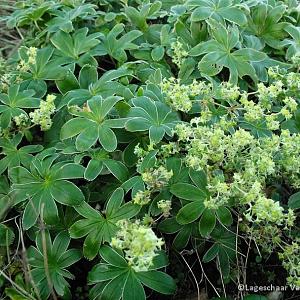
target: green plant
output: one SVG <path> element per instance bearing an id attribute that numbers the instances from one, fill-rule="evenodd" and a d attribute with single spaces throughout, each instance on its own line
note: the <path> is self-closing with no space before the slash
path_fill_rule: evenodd
<path id="1" fill-rule="evenodd" d="M 238 284 L 251 285 L 259 275 L 263 285 L 273 284 L 299 286 L 298 257 L 299 250 L 300 126 L 299 120 L 300 58 L 300 15 L 297 1 L 181 0 L 175 1 L 129 0 L 115 1 L 55 0 L 51 1 L 27 0 L 6 7 L 7 15 L 3 18 L 10 30 L 21 37 L 15 52 L 3 48 L 0 65 L 0 284 L 4 299 L 72 299 L 80 296 L 91 299 L 128 300 L 159 299 L 162 294 L 169 298 L 183 298 L 188 290 L 200 292 L 204 286 L 209 298 L 217 296 L 221 299 L 251 299 L 257 296 L 238 290 Z M 68 279 L 86 282 L 90 287 L 70 288 Z M 272 278 L 265 273 L 269 263 L 278 265 Z M 88 295 L 80 295 L 80 290 L 88 291 Z M 288 291 L 283 297 L 294 297 Z"/>
<path id="2" fill-rule="evenodd" d="M 129 202 L 122 205 L 123 202 L 124 192 L 121 188 L 115 190 L 110 199 L 109 199 L 105 208 L 105 216 L 86 204 L 82 207 L 78 207 L 77 210 L 85 219 L 79 220 L 72 225 L 70 229 L 70 234 L 72 238 L 80 238 L 87 236 L 84 243 L 83 252 L 88 259 L 93 259 L 97 254 L 101 245 L 106 242 L 110 242 L 112 238 L 116 233 L 118 229 L 117 222 L 120 220 L 133 218 L 139 211 L 139 207 Z"/>
<path id="3" fill-rule="evenodd" d="M 49 233 L 41 231 L 36 238 L 36 247 L 31 246 L 28 250 L 28 263 L 32 268 L 31 275 L 33 279 L 33 284 L 36 284 L 38 290 L 41 294 L 40 295 L 43 299 L 48 298 L 51 293 L 53 293 L 53 288 L 56 293 L 62 296 L 66 293 L 71 293 L 68 289 L 69 285 L 65 278 L 74 279 L 74 276 L 66 269 L 82 258 L 81 257 L 81 252 L 77 249 L 71 249 L 67 250 L 70 242 L 70 239 L 67 233 L 62 231 L 58 234 L 52 242 Z"/>
<path id="4" fill-rule="evenodd" d="M 113 297 L 116 299 L 146 299 L 145 290 L 144 292 L 143 285 L 144 285 L 163 294 L 172 294 L 175 290 L 175 284 L 171 277 L 164 273 L 156 270 L 162 268 L 168 264 L 166 257 L 163 253 L 159 254 L 153 262 L 153 264 L 149 270 L 145 272 L 136 272 L 130 267 L 124 258 L 121 253 L 117 252 L 111 248 L 106 246 L 100 248 L 100 254 L 103 262 L 95 266 L 89 274 L 89 281 L 92 283 L 97 283 L 93 288 L 91 292 L 92 298 L 100 297 L 105 298 Z"/>

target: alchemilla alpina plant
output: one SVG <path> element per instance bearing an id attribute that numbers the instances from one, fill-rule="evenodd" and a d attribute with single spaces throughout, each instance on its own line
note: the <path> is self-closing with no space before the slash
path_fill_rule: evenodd
<path id="1" fill-rule="evenodd" d="M 216 0 L 90 0 L 11 0 L 1 4 L 0 55 L 0 299 L 77 299 L 108 300 L 182 299 L 187 297 L 200 299 L 296 299 L 300 283 L 299 255 L 300 163 L 300 8 L 297 0 L 226 1 Z M 270 289 L 277 286 L 285 286 L 279 291 Z M 257 292 L 249 287 L 262 286 Z"/>

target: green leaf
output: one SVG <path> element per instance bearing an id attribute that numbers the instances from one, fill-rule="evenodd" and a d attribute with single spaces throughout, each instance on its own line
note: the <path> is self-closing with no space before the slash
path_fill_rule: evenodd
<path id="1" fill-rule="evenodd" d="M 209 7 L 199 7 L 194 10 L 191 15 L 191 21 L 194 22 L 198 22 L 204 20 L 205 20 L 210 17 L 213 13 L 213 10 Z"/>
<path id="2" fill-rule="evenodd" d="M 94 259 L 96 256 L 98 252 L 101 245 L 103 232 L 103 224 L 104 224 L 103 220 L 100 220 L 97 225 L 95 221 L 94 222 L 93 227 L 88 231 L 90 231 L 86 238 L 85 239 L 83 247 L 83 251 L 84 257 L 90 260 Z M 98 225 L 101 224 L 100 230 L 99 232 L 95 232 L 94 229 L 98 227 L 95 226 Z"/>
<path id="3" fill-rule="evenodd" d="M 206 174 L 202 171 L 197 171 L 193 169 L 189 169 L 189 175 L 194 184 L 200 189 L 202 190 L 206 190 L 207 186 L 207 178 Z"/>
<path id="4" fill-rule="evenodd" d="M 88 57 L 90 56 L 89 51 L 99 44 L 98 36 L 99 38 L 103 34 L 99 32 L 88 35 L 88 28 L 82 28 L 77 30 L 71 35 L 63 31 L 59 31 L 54 34 L 50 40 L 57 50 L 57 53 L 67 61 L 66 58 L 70 58 L 69 63 L 76 62 L 80 65 L 85 65 L 84 55 L 89 62 L 93 61 Z"/>
<path id="5" fill-rule="evenodd" d="M 116 267 L 123 268 L 127 268 L 128 266 L 127 262 L 126 261 L 122 256 L 109 246 L 104 245 L 100 248 L 99 252 L 102 258 L 108 263 Z"/>
<path id="6" fill-rule="evenodd" d="M 158 143 L 164 137 L 165 133 L 170 136 L 172 136 L 172 130 L 176 125 L 179 121 L 177 113 L 171 111 L 171 110 L 166 104 L 156 101 L 154 101 L 147 97 L 138 97 L 134 99 L 133 98 L 132 102 L 134 106 L 129 110 L 128 116 L 128 120 L 125 125 L 126 130 L 132 132 L 149 130 L 150 131 L 149 135 L 152 142 Z"/>
<path id="7" fill-rule="evenodd" d="M 237 24 L 241 26 L 248 22 L 245 14 L 244 15 L 243 11 L 238 8 L 234 7 L 223 7 L 223 8 L 219 10 L 219 14 L 225 19 L 229 21 Z"/>
<path id="8" fill-rule="evenodd" d="M 208 251 L 207 251 L 203 257 L 203 262 L 206 263 L 207 263 L 214 259 L 218 254 L 220 249 L 219 250 L 219 246 L 218 244 L 214 244 L 214 245 L 210 247 Z"/>
<path id="9" fill-rule="evenodd" d="M 51 186 L 50 190 L 51 194 L 56 201 L 63 204 L 72 206 L 75 205 L 75 206 L 80 204 L 80 203 L 84 201 L 84 196 L 80 189 L 72 183 L 68 181 L 64 180 L 61 180 L 54 182 Z"/>
<path id="10" fill-rule="evenodd" d="M 79 74 L 79 82 L 80 88 L 84 89 L 88 89 L 90 85 L 95 83 L 98 79 L 98 77 L 97 68 L 93 66 L 88 65 L 84 65 Z"/>
<path id="11" fill-rule="evenodd" d="M 159 230 L 166 233 L 171 234 L 172 234 L 178 231 L 182 228 L 182 225 L 178 224 L 175 217 L 171 217 L 173 218 L 168 218 L 160 222 L 158 226 Z"/>
<path id="12" fill-rule="evenodd" d="M 234 1 L 216 1 L 194 0 L 188 0 L 187 3 L 188 7 L 195 8 L 191 14 L 191 18 L 192 22 L 197 22 L 205 20 L 212 19 L 223 23 L 224 19 L 231 22 L 235 23 L 241 26 L 247 23 L 247 19 L 245 13 L 237 6 L 239 5 L 232 2 Z"/>
<path id="13" fill-rule="evenodd" d="M 214 228 L 216 223 L 216 219 L 215 214 L 214 212 L 208 209 L 206 209 L 203 214 L 200 220 L 199 225 L 199 230 L 202 236 L 206 237 L 207 236 L 212 232 Z"/>
<path id="14" fill-rule="evenodd" d="M 128 274 L 122 274 L 117 277 L 113 279 L 106 285 L 101 294 L 100 299 L 107 300 L 117 300 L 121 299 L 124 288 Z"/>
<path id="15" fill-rule="evenodd" d="M 117 139 L 115 133 L 108 127 L 103 125 L 99 127 L 98 138 L 99 136 L 99 141 L 102 146 L 105 150 L 109 152 L 113 152 L 117 147 Z"/>
<path id="16" fill-rule="evenodd" d="M 162 272 L 158 271 L 149 271 L 147 272 L 140 272 L 136 274 L 137 278 L 145 285 L 150 288 L 158 292 L 163 294 L 170 295 L 174 293 L 176 289 L 176 285 L 172 277 Z"/>
<path id="17" fill-rule="evenodd" d="M 55 178 L 60 179 L 71 179 L 82 178 L 83 176 L 84 171 L 84 167 L 78 164 L 72 163 L 69 163 L 65 164 L 61 167 L 59 169 L 55 175 Z"/>
<path id="18" fill-rule="evenodd" d="M 101 160 L 91 159 L 88 164 L 85 170 L 84 177 L 87 180 L 92 181 L 96 179 L 99 174 L 100 174 L 103 169 L 103 163 Z"/>
<path id="19" fill-rule="evenodd" d="M 148 130 L 150 128 L 151 124 L 152 123 L 148 120 L 144 118 L 138 117 L 132 117 L 126 124 L 126 129 L 131 132 L 144 131 Z"/>
<path id="20" fill-rule="evenodd" d="M 142 300 L 146 299 L 146 297 L 144 289 L 142 285 L 133 272 L 130 272 L 127 279 L 126 283 L 124 287 L 123 294 L 123 300 Z"/>
<path id="21" fill-rule="evenodd" d="M 201 190 L 198 188 L 190 184 L 186 183 L 179 183 L 172 185 L 170 191 L 173 194 L 177 197 L 181 199 L 189 200 L 190 201 L 196 201 L 201 202 L 207 198 L 206 193 Z"/>
<path id="22" fill-rule="evenodd" d="M 140 206 L 132 203 L 133 202 L 128 202 L 122 206 L 121 207 L 120 209 L 115 212 L 114 213 L 114 214 L 110 216 L 110 220 L 114 222 L 125 219 L 129 219 L 133 217 L 138 214 L 140 210 Z"/>
<path id="23" fill-rule="evenodd" d="M 67 70 L 64 77 L 60 80 L 57 80 L 56 83 L 57 87 L 62 94 L 65 94 L 70 91 L 74 89 L 78 89 L 79 88 L 79 84 L 75 76 L 71 70 Z"/>
<path id="24" fill-rule="evenodd" d="M 88 277 L 88 281 L 91 283 L 97 283 L 113 279 L 117 277 L 123 273 L 128 271 L 125 269 L 121 269 L 117 267 L 108 264 L 104 264 L 102 263 L 93 267 L 91 271 L 89 272 Z"/>
<path id="25" fill-rule="evenodd" d="M 222 276 L 227 279 L 230 273 L 230 264 L 229 257 L 226 250 L 222 247 L 219 252 L 218 255 L 220 267 L 220 271 L 222 272 Z"/>
<path id="26" fill-rule="evenodd" d="M 37 232 L 36 241 L 36 248 L 32 246 L 27 250 L 28 263 L 31 268 L 33 282 L 42 296 L 46 299 L 49 297 L 52 287 L 61 296 L 66 295 L 69 284 L 64 277 L 73 279 L 73 275 L 66 269 L 81 259 L 81 252 L 77 249 L 71 249 L 67 250 L 70 239 L 66 233 L 62 232 L 56 237 L 53 244 L 49 232 L 43 230 Z M 49 276 L 51 280 L 47 281 L 47 276 Z M 47 265 L 45 265 L 44 261 L 47 261 Z"/>
<path id="27" fill-rule="evenodd" d="M 177 222 L 182 225 L 194 222 L 195 221 L 199 218 L 205 209 L 205 208 L 204 204 L 198 201 L 194 201 L 196 202 L 192 202 L 186 205 L 180 209 L 176 217 Z"/>
<path id="28" fill-rule="evenodd" d="M 121 38 L 118 39 L 118 37 L 124 30 L 124 24 L 120 24 L 117 24 L 110 30 L 106 36 L 100 38 L 104 42 L 101 46 L 110 56 L 114 58 L 120 62 L 125 62 L 127 59 L 127 55 L 125 50 L 135 49 L 139 47 L 132 42 L 143 34 L 143 33 L 137 30 L 133 30 L 129 32 L 124 34 Z M 99 48 L 100 50 L 100 45 Z"/>
<path id="29" fill-rule="evenodd" d="M 123 201 L 124 195 L 124 190 L 121 188 L 119 188 L 115 190 L 108 201 L 107 205 L 106 206 L 106 214 L 109 215 L 113 214 L 113 213 L 119 209 Z"/>
<path id="30" fill-rule="evenodd" d="M 39 211 L 41 200 L 41 193 L 39 193 L 39 194 L 32 197 L 32 199 L 30 199 L 25 208 L 22 219 L 22 223 L 25 230 L 27 230 L 33 226 L 37 221 L 38 217 L 40 213 L 40 209 Z"/>
<path id="31" fill-rule="evenodd" d="M 15 237 L 15 235 L 11 228 L 10 228 L 3 224 L 0 224 L 0 246 L 4 246 L 7 247 L 12 244 Z"/>
<path id="32" fill-rule="evenodd" d="M 223 225 L 227 226 L 231 225 L 233 221 L 231 212 L 230 211 L 228 208 L 224 207 L 221 206 L 216 212 L 217 216 L 219 220 Z"/>
<path id="33" fill-rule="evenodd" d="M 233 84 L 237 84 L 239 78 L 247 75 L 251 77 L 254 82 L 257 82 L 257 77 L 256 72 L 252 64 L 258 61 L 262 61 L 267 58 L 266 54 L 250 48 L 245 48 L 234 51 L 234 50 L 239 42 L 239 31 L 236 26 L 226 27 L 212 19 L 206 22 L 208 22 L 211 28 L 211 34 L 213 39 L 200 43 L 190 50 L 190 55 L 195 56 L 199 56 L 205 54 L 201 59 L 198 65 L 199 70 L 205 74 L 210 76 L 214 76 L 221 72 L 224 67 L 228 68 L 230 72 L 229 82 Z"/>
<path id="34" fill-rule="evenodd" d="M 63 231 L 61 231 L 55 238 L 53 242 L 52 253 L 56 256 L 61 254 L 60 251 L 64 252 L 66 251 L 68 247 L 70 242 L 70 238 L 67 232 Z"/>
<path id="35" fill-rule="evenodd" d="M 164 56 L 165 50 L 164 52 L 164 47 L 162 46 L 157 46 L 159 47 L 155 47 L 151 52 L 151 56 L 154 61 L 160 61 Z"/>
<path id="36" fill-rule="evenodd" d="M 94 123 L 92 127 L 91 125 L 90 128 L 87 128 L 78 135 L 75 142 L 76 147 L 80 152 L 86 151 L 92 147 L 97 142 L 98 138 L 98 129 L 96 125 Z"/>
<path id="37" fill-rule="evenodd" d="M 72 265 L 81 259 L 82 255 L 80 250 L 78 249 L 70 249 L 66 251 L 59 257 L 58 263 L 62 268 L 66 268 Z M 62 251 L 62 249 L 59 250 Z"/>
<path id="38" fill-rule="evenodd" d="M 289 208 L 294 209 L 299 209 L 300 207 L 300 192 L 298 192 L 289 197 L 288 204 Z"/>
<path id="39" fill-rule="evenodd" d="M 159 126 L 151 126 L 149 130 L 149 133 L 150 141 L 154 143 L 159 143 L 157 142 L 161 141 L 165 134 L 165 129 L 163 127 Z"/>
<path id="40" fill-rule="evenodd" d="M 95 228 L 95 225 L 94 220 L 88 219 L 84 219 L 76 222 L 71 226 L 69 230 L 70 234 L 71 237 L 75 239 L 84 237 L 86 235 L 94 228 Z"/>
<path id="41" fill-rule="evenodd" d="M 82 118 L 74 118 L 65 123 L 61 129 L 61 131 L 60 135 L 62 140 L 64 140 L 75 136 L 82 132 L 85 128 L 89 128 L 89 127 L 94 124 L 90 121 L 86 119 Z"/>

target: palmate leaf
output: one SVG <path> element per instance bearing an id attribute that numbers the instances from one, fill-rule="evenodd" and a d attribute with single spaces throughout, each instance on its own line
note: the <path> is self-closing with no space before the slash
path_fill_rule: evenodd
<path id="1" fill-rule="evenodd" d="M 241 78 L 246 75 L 250 76 L 253 81 L 257 82 L 257 76 L 254 68 L 251 63 L 262 61 L 267 58 L 266 54 L 251 48 L 245 48 L 234 50 L 237 46 L 239 42 L 239 29 L 235 26 L 226 28 L 222 25 L 210 19 L 209 23 L 211 27 L 211 34 L 213 39 L 199 44 L 190 50 L 190 56 L 199 56 L 204 54 L 198 65 L 200 71 L 207 75 L 212 76 L 219 74 L 222 70 L 224 66 L 229 69 L 230 75 L 229 82 L 233 84 L 237 84 L 239 78 Z"/>
<path id="2" fill-rule="evenodd" d="M 229 231 L 221 225 L 217 225 L 210 235 L 214 243 L 206 252 L 203 257 L 203 262 L 207 263 L 218 257 L 221 271 L 224 278 L 228 277 L 230 273 L 230 263 L 234 263 L 236 256 L 236 238 L 235 234 Z"/>
<path id="3" fill-rule="evenodd" d="M 13 184 L 12 191 L 14 194 L 16 204 L 26 200 L 26 204 L 22 220 L 24 229 L 29 229 L 35 224 L 41 212 L 46 223 L 54 224 L 58 219 L 58 211 L 56 202 L 64 205 L 75 206 L 81 204 L 84 200 L 84 196 L 80 189 L 67 179 L 83 178 L 84 168 L 77 164 L 70 162 L 54 162 L 57 157 L 54 153 L 49 150 L 39 153 L 31 163 L 29 170 L 21 166 L 13 168 L 9 170 L 9 177 Z"/>
<path id="4" fill-rule="evenodd" d="M 64 124 L 61 130 L 61 139 L 63 140 L 77 136 L 75 143 L 76 147 L 79 151 L 85 151 L 91 148 L 98 141 L 105 150 L 112 153 L 117 147 L 117 139 L 115 133 L 111 128 L 123 128 L 127 119 L 117 118 L 119 119 L 108 119 L 109 114 L 117 102 L 118 102 L 122 99 L 121 97 L 113 96 L 104 99 L 100 96 L 94 96 L 93 98 L 87 101 L 87 109 L 79 110 L 75 109 L 70 112 L 77 117 L 70 120 Z"/>
<path id="5" fill-rule="evenodd" d="M 142 31 L 145 32 L 148 28 L 147 20 L 148 18 L 155 19 L 158 17 L 160 10 L 162 6 L 162 2 L 161 1 L 157 1 L 153 3 L 144 3 L 137 9 L 131 6 L 126 6 L 125 11 L 125 13 L 127 17 L 134 26 L 138 28 Z"/>
<path id="6" fill-rule="evenodd" d="M 48 32 L 53 33 L 57 32 L 57 31 L 61 30 L 67 33 L 74 31 L 74 23 L 79 19 L 95 18 L 97 14 L 95 10 L 96 6 L 92 4 L 84 4 L 82 3 L 81 5 L 73 8 L 67 7 L 63 7 L 63 9 L 52 10 L 54 11 L 52 13 L 54 16 L 51 20 L 46 23 L 47 29 Z"/>
<path id="7" fill-rule="evenodd" d="M 84 175 L 84 179 L 91 181 L 97 178 L 98 175 L 103 174 L 111 173 L 115 177 L 121 182 L 123 182 L 127 180 L 129 172 L 126 166 L 120 161 L 112 159 L 109 155 L 109 153 L 102 149 L 96 149 L 90 152 L 85 156 L 89 156 L 91 158 L 86 168 Z"/>
<path id="8" fill-rule="evenodd" d="M 88 28 L 82 28 L 77 30 L 71 35 L 63 31 L 59 31 L 52 36 L 51 41 L 56 49 L 55 53 L 59 58 L 55 59 L 59 62 L 62 61 L 66 64 L 78 63 L 81 67 L 87 63 L 94 65 L 97 65 L 97 63 L 89 51 L 99 44 L 98 38 L 103 34 L 99 32 L 88 35 Z"/>
<path id="9" fill-rule="evenodd" d="M 247 22 L 247 18 L 245 14 L 239 7 L 237 3 L 233 3 L 233 1 L 229 0 L 188 0 L 186 3 L 187 6 L 193 9 L 191 16 L 191 22 L 197 22 L 202 21 L 211 18 L 219 22 L 224 22 L 224 20 L 235 23 L 241 26 Z"/>
<path id="10" fill-rule="evenodd" d="M 27 115 L 24 109 L 29 108 L 38 108 L 40 103 L 40 99 L 34 98 L 35 92 L 34 90 L 30 90 L 20 91 L 20 85 L 13 85 L 9 87 L 7 94 L 1 93 L 0 96 L 0 123 L 2 128 L 7 128 L 10 124 L 12 118 L 21 114 Z"/>
<path id="11" fill-rule="evenodd" d="M 78 79 L 72 74 L 72 85 L 71 87 L 66 79 L 64 79 L 60 82 L 57 81 L 58 86 L 61 91 L 61 82 L 65 87 L 62 91 L 64 96 L 58 106 L 59 109 L 67 105 L 77 105 L 81 106 L 96 95 L 100 95 L 104 98 L 116 95 L 123 96 L 124 92 L 124 86 L 117 81 L 120 77 L 131 75 L 133 72 L 123 67 L 116 70 L 111 70 L 107 72 L 102 76 L 98 80 L 98 76 L 97 67 L 89 65 L 84 65 L 81 70 L 79 74 Z"/>
<path id="12" fill-rule="evenodd" d="M 175 216 L 164 220 L 158 224 L 158 229 L 162 232 L 168 234 L 175 234 L 176 232 L 176 236 L 174 237 L 172 245 L 175 249 L 180 250 L 184 249 L 187 245 L 191 238 L 192 237 L 197 236 L 199 239 L 199 226 L 195 223 L 196 222 L 183 225 L 178 223 Z"/>
<path id="13" fill-rule="evenodd" d="M 36 60 L 35 64 L 29 64 L 29 70 L 23 74 L 24 78 L 30 87 L 34 82 L 37 85 L 43 86 L 47 84 L 45 84 L 44 80 L 59 80 L 65 77 L 67 71 L 71 68 L 70 66 L 64 67 L 64 61 L 57 61 L 53 55 L 54 49 L 51 45 L 46 47 L 38 50 L 37 49 Z M 28 61 L 28 53 L 27 55 L 28 48 L 22 46 L 19 50 L 19 55 L 24 61 Z"/>
<path id="14" fill-rule="evenodd" d="M 169 295 L 174 294 L 176 287 L 174 280 L 170 276 L 163 272 L 157 270 L 162 268 L 168 265 L 167 257 L 164 252 L 161 252 L 154 258 L 152 267 L 149 271 L 141 272 L 137 272 L 132 269 L 125 259 L 122 253 L 116 251 L 108 246 L 105 245 L 101 247 L 99 252 L 103 262 L 95 266 L 89 273 L 88 280 L 90 284 L 97 284 L 90 290 L 90 299 L 133 300 L 143 300 L 147 298 L 144 290 L 143 285 L 162 294 Z"/>
<path id="15" fill-rule="evenodd" d="M 107 35 L 103 36 L 103 34 L 100 38 L 103 42 L 97 46 L 92 52 L 96 55 L 105 55 L 107 54 L 114 58 L 120 62 L 126 62 L 127 58 L 126 50 L 138 49 L 138 46 L 132 42 L 143 34 L 143 33 L 137 30 L 133 30 L 123 35 L 119 38 L 120 34 L 124 32 L 124 24 L 117 24 L 109 31 Z"/>
<path id="16" fill-rule="evenodd" d="M 93 208 L 84 201 L 80 206 L 76 207 L 77 212 L 85 218 L 78 221 L 73 224 L 70 229 L 70 233 L 71 237 L 76 239 L 86 236 L 83 249 L 84 256 L 89 259 L 93 259 L 97 254 L 101 245 L 105 242 L 110 242 L 111 239 L 118 230 L 117 221 L 124 219 L 129 219 L 139 213 L 140 207 L 130 202 L 124 204 L 124 192 L 122 188 L 118 188 L 113 193 L 107 203 L 105 213 L 103 214 Z"/>
<path id="17" fill-rule="evenodd" d="M 246 31 L 257 36 L 264 42 L 271 47 L 277 49 L 282 49 L 282 41 L 287 35 L 285 31 L 289 23 L 285 22 L 280 22 L 286 11 L 286 6 L 282 4 L 283 5 L 277 5 L 274 7 L 265 3 L 261 3 L 252 8 L 250 16 L 247 25 Z"/>
<path id="18" fill-rule="evenodd" d="M 67 292 L 69 285 L 65 278 L 72 279 L 75 277 L 66 269 L 81 259 L 81 251 L 77 249 L 68 249 L 70 242 L 70 237 L 65 231 L 61 231 L 55 238 L 53 242 L 51 241 L 51 237 L 48 231 L 38 231 L 36 238 L 36 247 L 31 246 L 27 252 L 29 266 L 31 266 L 32 278 L 39 292 L 42 299 L 47 299 L 53 288 L 58 295 L 63 296 Z M 46 260 L 48 264 L 44 264 Z"/>
<path id="19" fill-rule="evenodd" d="M 182 206 L 179 210 L 176 216 L 176 222 L 181 225 L 187 225 L 199 220 L 199 231 L 202 236 L 208 236 L 212 232 L 216 225 L 217 220 L 225 226 L 229 226 L 232 222 L 232 218 L 231 213 L 226 207 L 221 207 L 217 209 L 210 209 L 205 207 L 204 201 L 211 196 L 207 188 L 207 181 L 205 173 L 201 171 L 197 171 L 190 169 L 189 175 L 193 184 L 180 182 L 172 185 L 169 191 L 178 198 L 185 200 Z"/>
<path id="20" fill-rule="evenodd" d="M 173 135 L 172 131 L 176 124 L 180 122 L 179 117 L 177 113 L 172 111 L 166 104 L 156 101 L 154 101 L 147 97 L 138 97 L 132 100 L 133 106 L 130 110 L 127 116 L 129 120 L 126 122 L 125 129 L 131 132 L 149 131 L 149 137 L 151 142 L 157 143 L 161 141 L 165 135 L 171 136 Z"/>
<path id="21" fill-rule="evenodd" d="M 0 146 L 2 149 L 0 164 L 0 175 L 7 169 L 22 165 L 28 168 L 33 158 L 33 154 L 39 152 L 43 149 L 43 145 L 28 145 L 21 147 L 18 150 L 18 145 L 21 143 L 23 136 L 20 132 L 11 139 L 4 138 L 0 138 Z"/>
<path id="22" fill-rule="evenodd" d="M 54 8 L 56 4 L 52 1 L 47 1 L 47 2 L 36 4 L 38 3 L 31 3 L 27 6 L 25 5 L 22 10 L 18 10 L 14 11 L 11 15 L 5 18 L 7 23 L 7 28 L 12 28 L 27 25 L 39 20 L 44 16 L 44 14 Z"/>
<path id="23" fill-rule="evenodd" d="M 300 27 L 297 27 L 293 25 L 290 25 L 285 28 L 285 29 L 289 34 L 292 38 L 293 39 L 287 39 L 283 42 L 285 46 L 288 45 L 290 45 L 289 46 L 286 53 L 286 57 L 289 59 L 290 59 L 295 55 L 300 53 Z"/>

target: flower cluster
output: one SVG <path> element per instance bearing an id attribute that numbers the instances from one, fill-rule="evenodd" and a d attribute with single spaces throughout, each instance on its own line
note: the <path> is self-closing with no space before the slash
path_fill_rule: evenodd
<path id="1" fill-rule="evenodd" d="M 163 166 L 159 166 L 158 168 L 154 169 L 152 168 L 146 171 L 141 174 L 143 180 L 146 184 L 148 188 L 149 189 L 154 190 L 158 190 L 165 186 L 172 177 L 173 175 L 173 170 L 169 171 Z"/>
<path id="2" fill-rule="evenodd" d="M 235 86 L 227 82 L 222 82 L 218 87 L 215 92 L 217 97 L 220 98 L 225 99 L 228 101 L 233 101 L 237 99 L 240 95 L 241 94 L 240 90 L 238 86 Z"/>
<path id="3" fill-rule="evenodd" d="M 212 178 L 211 178 L 207 186 L 211 196 L 207 199 L 204 202 L 205 207 L 209 209 L 217 209 L 222 206 L 226 205 L 228 201 L 231 194 L 230 191 L 230 186 L 225 182 L 224 181 L 224 177 L 222 176 L 216 176 Z"/>
<path id="4" fill-rule="evenodd" d="M 211 94 L 211 85 L 205 82 L 199 81 L 201 82 L 194 81 L 190 84 L 181 84 L 180 81 L 172 77 L 171 78 L 163 80 L 160 86 L 162 91 L 166 97 L 166 103 L 171 106 L 174 110 L 186 112 L 189 112 L 191 109 L 196 96 L 201 96 L 202 98 Z"/>
<path id="5" fill-rule="evenodd" d="M 29 125 L 30 121 L 29 117 L 27 116 L 28 115 L 23 113 L 19 115 L 14 117 L 13 119 L 16 125 L 16 126 L 20 128 L 25 127 Z"/>
<path id="6" fill-rule="evenodd" d="M 168 217 L 170 214 L 172 202 L 169 200 L 160 200 L 157 204 L 158 208 L 162 211 L 164 217 Z"/>
<path id="7" fill-rule="evenodd" d="M 37 52 L 37 48 L 33 47 L 29 47 L 26 53 L 27 57 L 27 59 L 21 59 L 17 67 L 17 71 L 18 70 L 22 72 L 27 72 L 30 68 L 31 66 L 35 65 L 36 61 Z"/>
<path id="8" fill-rule="evenodd" d="M 111 245 L 116 248 L 124 251 L 126 260 L 127 260 L 129 265 L 137 272 L 147 271 L 151 267 L 153 263 L 153 258 L 157 255 L 157 251 L 159 251 L 164 243 L 162 239 L 157 237 L 151 228 L 141 224 L 139 221 L 131 222 L 126 220 L 122 220 L 117 223 L 120 229 L 112 240 Z"/>
<path id="9" fill-rule="evenodd" d="M 133 200 L 134 204 L 141 205 L 139 206 L 147 205 L 151 200 L 150 196 L 151 194 L 149 190 L 144 190 L 146 191 L 139 191 L 134 195 Z"/>
<path id="10" fill-rule="evenodd" d="M 259 198 L 254 201 L 253 207 L 250 203 L 250 207 L 249 209 L 250 213 L 244 215 L 252 222 L 254 222 L 258 224 L 261 223 L 271 223 L 279 225 L 281 225 L 285 218 L 284 214 L 283 213 L 283 207 L 277 202 L 261 195 L 260 194 Z M 255 219 L 251 218 L 251 214 L 253 215 Z"/>
<path id="11" fill-rule="evenodd" d="M 40 125 L 42 131 L 45 131 L 50 129 L 52 125 L 51 115 L 55 112 L 55 106 L 54 101 L 57 97 L 53 95 L 48 95 L 45 101 L 41 101 L 39 109 L 37 109 L 30 113 L 29 115 L 33 123 L 37 125 Z"/>
<path id="12" fill-rule="evenodd" d="M 299 159 L 300 151 L 300 135 L 296 133 L 292 134 L 287 130 L 282 130 L 280 138 L 280 150 L 277 156 L 278 164 L 280 164 L 282 172 L 292 185 L 296 188 L 300 188 L 300 163 Z"/>
<path id="13" fill-rule="evenodd" d="M 264 190 L 269 177 L 275 180 L 284 174 L 286 175 L 286 180 L 296 187 L 299 185 L 299 163 L 297 160 L 300 154 L 300 134 L 290 134 L 287 130 L 283 130 L 280 136 L 274 134 L 270 137 L 266 137 L 255 139 L 250 132 L 240 128 L 231 133 L 222 129 L 216 124 L 203 126 L 192 120 L 191 123 L 195 126 L 179 124 L 176 128 L 178 138 L 187 153 L 185 161 L 188 166 L 195 169 L 203 170 L 207 173 L 208 181 L 208 188 L 212 196 L 205 201 L 205 206 L 214 209 L 225 204 L 231 196 L 238 199 L 241 204 L 247 204 L 249 208 L 246 215 L 248 219 L 255 223 L 265 222 L 269 222 L 281 225 L 285 217 L 283 210 L 279 203 L 265 196 Z"/>
<path id="14" fill-rule="evenodd" d="M 284 268 L 288 271 L 289 275 L 287 279 L 288 284 L 291 285 L 299 287 L 300 285 L 300 240 L 298 238 L 289 245 L 285 245 L 283 248 L 283 252 L 279 254 L 279 257 L 282 261 Z"/>
<path id="15" fill-rule="evenodd" d="M 188 52 L 185 50 L 184 49 L 183 45 L 181 42 L 177 40 L 177 41 L 171 44 L 171 48 L 173 51 L 172 59 L 175 64 L 180 68 L 184 59 L 188 56 Z"/>
<path id="16" fill-rule="evenodd" d="M 293 55 L 291 59 L 292 63 L 293 63 L 294 67 L 299 68 L 300 66 L 300 53 L 296 53 L 298 54 Z"/>

